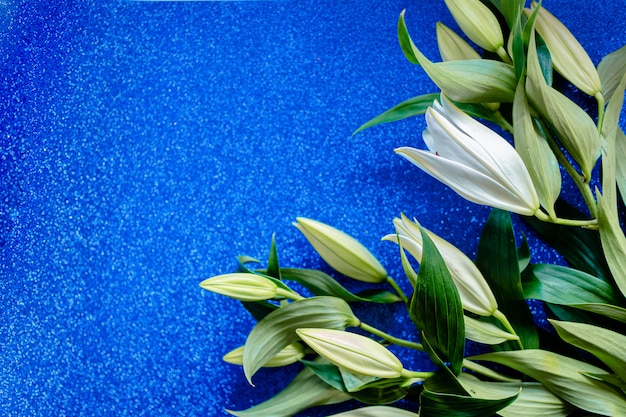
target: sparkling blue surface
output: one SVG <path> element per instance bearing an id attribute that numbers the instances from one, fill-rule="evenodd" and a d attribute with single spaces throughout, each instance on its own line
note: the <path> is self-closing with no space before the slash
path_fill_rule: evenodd
<path id="1" fill-rule="evenodd" d="M 405 99 L 435 90 L 420 68 L 406 61 L 396 41 L 396 21 L 404 8 L 411 33 L 426 55 L 436 60 L 435 21 L 456 27 L 441 2 L 352 0 L 346 1 L 203 2 L 27 1 L 8 0 L 0 3 L 0 145 L 0 416 L 225 416 L 224 408 L 241 410 L 270 397 L 288 382 L 297 369 L 263 370 L 255 378 L 258 387 L 249 387 L 240 368 L 220 362 L 223 354 L 242 344 L 253 323 L 238 303 L 201 290 L 197 284 L 206 277 L 233 271 L 236 255 L 245 254 L 264 260 L 274 231 L 283 266 L 325 267 L 290 223 L 299 215 L 330 223 L 359 238 L 403 284 L 396 246 L 379 240 L 392 230 L 391 220 L 403 211 L 473 255 L 487 209 L 467 203 L 392 153 L 395 146 L 421 145 L 422 118 L 371 129 L 351 138 L 351 132 L 365 121 Z M 547 0 L 543 4 L 560 17 L 582 41 L 594 62 L 625 43 L 625 0 L 611 0 L 592 5 L 590 1 Z M 383 307 L 377 313 L 356 305 L 356 313 L 402 337 L 412 338 L 411 325 L 399 306 Z M 534 260 L 558 261 L 531 236 Z M 305 414 L 314 417 L 354 407 L 355 402 Z M 423 360 L 401 352 L 403 360 L 419 369 Z"/>

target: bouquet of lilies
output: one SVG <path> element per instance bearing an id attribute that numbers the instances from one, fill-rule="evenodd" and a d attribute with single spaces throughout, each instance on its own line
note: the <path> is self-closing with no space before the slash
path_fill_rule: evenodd
<path id="1" fill-rule="evenodd" d="M 241 366 L 249 382 L 260 368 L 302 363 L 304 369 L 276 396 L 245 411 L 228 411 L 235 416 L 290 416 L 308 408 L 356 399 L 366 406 L 336 415 L 345 417 L 472 416 L 552 416 L 585 415 L 626 416 L 626 238 L 620 224 L 620 207 L 626 195 L 626 136 L 619 125 L 626 83 L 626 46 L 606 56 L 596 68 L 572 33 L 539 2 L 526 6 L 525 0 L 444 0 L 466 38 L 482 49 L 482 57 L 466 40 L 442 24 L 437 24 L 437 40 L 443 62 L 431 62 L 412 41 L 401 13 L 398 25 L 399 44 L 410 62 L 420 65 L 441 91 L 412 98 L 379 115 L 357 130 L 425 113 L 427 127 L 422 136 L 427 149 L 401 147 L 396 152 L 471 202 L 493 207 L 480 238 L 475 262 L 450 243 L 403 214 L 394 220 L 395 232 L 382 238 L 398 244 L 400 261 L 413 293 L 406 295 L 374 256 L 354 238 L 333 227 L 307 218 L 297 218 L 295 225 L 329 266 L 345 277 L 388 286 L 388 290 L 354 294 L 323 271 L 280 267 L 273 239 L 266 268 L 253 268 L 259 261 L 241 255 L 237 272 L 203 280 L 200 287 L 239 300 L 258 321 L 243 346 L 225 355 L 224 360 Z M 349 304 L 366 301 L 382 308 L 388 303 L 404 303 L 420 343 L 398 338 L 359 319 Z M 563 255 L 569 266 L 531 263 L 527 240 L 517 245 L 510 213 L 521 215 L 545 241 Z M 552 85 L 553 70 L 598 104 L 591 115 Z M 389 346 L 426 352 L 435 371 L 408 370 Z M 528 307 L 529 299 L 542 301 L 551 314 L 547 329 L 538 328 Z M 563 173 L 574 183 L 584 203 L 574 207 L 561 198 Z M 410 392 L 419 394 L 419 408 L 393 406 Z M 484 346 L 482 355 L 465 356 L 467 340 Z M 476 119 L 497 125 L 511 138 L 505 138 Z M 303 296 L 293 288 L 305 288 L 310 295 Z"/>

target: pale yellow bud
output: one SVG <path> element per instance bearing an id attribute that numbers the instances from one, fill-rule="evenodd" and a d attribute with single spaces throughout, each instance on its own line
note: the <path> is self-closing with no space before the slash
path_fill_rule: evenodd
<path id="1" fill-rule="evenodd" d="M 366 282 L 381 282 L 386 280 L 388 275 L 385 269 L 375 257 L 357 240 L 345 233 L 326 224 L 306 218 L 298 217 L 294 226 L 300 230 L 323 259 L 333 268 L 339 272 L 351 278 Z"/>
<path id="2" fill-rule="evenodd" d="M 282 367 L 296 362 L 304 357 L 304 350 L 301 344 L 297 343 L 288 345 L 271 359 L 262 366 L 265 367 Z M 226 354 L 223 358 L 224 361 L 235 365 L 243 365 L 244 346 L 240 346 Z"/>
<path id="3" fill-rule="evenodd" d="M 398 378 L 402 376 L 403 370 L 402 364 L 396 356 L 383 346 L 370 338 L 356 334 L 338 330 L 308 328 L 306 329 L 297 329 L 296 332 L 301 339 L 321 356 L 335 365 L 357 374 L 385 378 Z"/>
<path id="4" fill-rule="evenodd" d="M 440 54 L 444 61 L 468 60 L 475 59 L 481 59 L 481 56 L 462 38 L 448 27 L 439 21 L 436 26 L 437 41 Z"/>
<path id="5" fill-rule="evenodd" d="M 584 49 L 565 25 L 549 12 L 545 8 L 541 7 L 538 12 L 534 27 L 544 40 L 549 50 L 554 68 L 563 76 L 582 91 L 592 96 L 602 92 L 602 85 L 597 70 L 588 55 Z M 525 9 L 525 13 L 530 16 L 538 5 L 534 1 L 531 9 Z"/>
<path id="6" fill-rule="evenodd" d="M 485 50 L 492 52 L 497 52 L 504 44 L 504 40 L 500 25 L 496 17 L 487 6 L 486 6 L 479 0 L 444 0 L 447 6 L 460 28 L 472 41 Z"/>
<path id="7" fill-rule="evenodd" d="M 243 301 L 260 301 L 274 298 L 277 294 L 278 288 L 276 284 L 270 280 L 259 275 L 247 273 L 233 273 L 216 276 L 203 281 L 199 284 L 203 289 L 235 299 Z"/>

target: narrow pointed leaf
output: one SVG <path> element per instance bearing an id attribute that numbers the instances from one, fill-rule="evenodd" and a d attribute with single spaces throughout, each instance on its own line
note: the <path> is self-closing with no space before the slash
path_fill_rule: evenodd
<path id="1" fill-rule="evenodd" d="M 577 407 L 590 412 L 607 416 L 626 415 L 626 398 L 619 390 L 608 384 L 591 379 L 583 375 L 583 372 L 601 374 L 606 373 L 601 369 L 584 362 L 543 350 L 533 349 L 519 351 L 497 352 L 476 356 L 468 359 L 489 361 L 507 366 L 525 374 L 541 383 L 553 393 Z"/>
<path id="2" fill-rule="evenodd" d="M 291 268 L 281 268 L 280 272 L 283 280 L 294 281 L 299 283 L 308 289 L 316 296 L 332 296 L 340 298 L 348 302 L 368 302 L 391 303 L 400 301 L 400 298 L 388 292 L 379 292 L 363 295 L 358 295 L 354 294 L 341 285 L 331 276 L 319 270 Z"/>
<path id="3" fill-rule="evenodd" d="M 410 303 L 410 317 L 422 333 L 422 340 L 427 348 L 432 348 L 431 357 L 433 353 L 442 360 L 450 363 L 450 369 L 455 375 L 461 371 L 465 341 L 465 330 L 463 316 L 463 309 L 458 291 L 442 257 L 434 243 L 425 231 L 420 226 L 423 244 L 423 252 L 414 293 Z"/>
<path id="4" fill-rule="evenodd" d="M 500 410 L 512 403 L 519 396 L 519 391 L 510 396 L 494 399 L 477 398 L 455 394 L 433 392 L 425 388 L 420 398 L 420 408 L 419 413 L 420 417 L 447 417 L 451 416 L 460 417 L 491 417 Z"/>
<path id="5" fill-rule="evenodd" d="M 379 417 L 383 416 L 388 417 L 418 417 L 418 414 L 405 410 L 394 407 L 384 406 L 370 406 L 332 415 L 327 417 Z"/>
<path id="6" fill-rule="evenodd" d="M 428 107 L 431 106 L 434 101 L 439 98 L 440 93 L 431 93 L 412 98 L 403 102 L 384 112 L 378 116 L 370 120 L 358 128 L 352 135 L 355 135 L 361 131 L 380 124 L 397 121 L 425 113 Z"/>
<path id="7" fill-rule="evenodd" d="M 273 234 L 271 241 L 270 253 L 268 258 L 268 262 L 267 275 L 279 280 L 281 279 L 280 273 L 280 269 L 277 251 L 275 241 L 275 234 Z"/>
<path id="8" fill-rule="evenodd" d="M 626 336 L 616 332 L 596 326 L 583 323 L 566 322 L 550 320 L 551 323 L 555 328 L 562 339 L 567 342 L 594 355 L 610 368 L 614 373 L 624 381 L 626 381 L 626 355 L 624 348 L 626 345 Z"/>
<path id="9" fill-rule="evenodd" d="M 608 304 L 596 303 L 586 303 L 584 304 L 575 304 L 571 305 L 571 307 L 601 315 L 626 324 L 626 310 L 625 308 Z"/>
<path id="10" fill-rule="evenodd" d="M 615 90 L 626 72 L 626 44 L 620 48 L 604 57 L 598 66 L 598 72 L 602 85 L 602 90 L 605 100 L 610 100 Z"/>
<path id="11" fill-rule="evenodd" d="M 308 408 L 316 406 L 335 404 L 349 400 L 350 396 L 342 392 L 331 387 L 318 378 L 310 369 L 306 368 L 298 374 L 286 388 L 270 399 L 251 408 L 241 411 L 236 411 L 226 410 L 231 414 L 238 417 L 255 417 L 259 416 L 288 417 Z"/>
<path id="12" fill-rule="evenodd" d="M 520 338 L 524 348 L 538 348 L 538 337 L 531 313 L 525 301 L 522 288 L 516 244 L 511 219 L 509 213 L 498 209 L 493 209 L 485 225 L 479 242 L 476 263 L 491 287 L 498 303 L 499 309 L 506 316 Z M 500 347 L 507 350 L 519 348 L 519 343 L 513 342 L 508 342 Z"/>
<path id="13" fill-rule="evenodd" d="M 615 208 L 610 206 L 608 201 L 597 191 L 598 211 L 598 224 L 600 236 L 606 260 L 615 281 L 622 294 L 626 296 L 626 239 L 620 225 Z"/>
<path id="14" fill-rule="evenodd" d="M 571 268 L 550 264 L 537 264 L 530 267 L 524 277 L 523 285 L 525 298 L 534 299 L 556 304 L 567 305 L 591 303 L 601 303 L 614 304 L 618 303 L 619 298 L 612 286 L 603 280 L 587 273 Z"/>
<path id="15" fill-rule="evenodd" d="M 623 203 L 626 204 L 626 135 L 623 130 L 619 128 L 616 133 L 616 145 L 615 149 L 616 157 L 616 180 L 617 184 L 621 197 Z"/>
<path id="16" fill-rule="evenodd" d="M 457 378 L 465 390 L 480 398 L 488 398 L 499 397 L 501 398 L 519 393 L 518 397 L 513 403 L 499 411 L 497 414 L 503 417 L 526 417 L 530 416 L 553 417 L 565 417 L 569 415 L 574 411 L 574 407 L 560 399 L 548 390 L 541 383 L 532 382 L 510 383 L 484 381 L 466 373 L 463 373 Z"/>
<path id="17" fill-rule="evenodd" d="M 257 324 L 250 333 L 246 341 L 244 353 L 244 372 L 249 382 L 256 371 L 285 347 L 299 339 L 294 330 L 303 327 L 309 327 L 333 329 L 344 329 L 348 326 L 358 325 L 359 321 L 354 315 L 346 302 L 334 297 L 316 297 L 297 301 L 280 308 L 270 313 Z"/>
<path id="18" fill-rule="evenodd" d="M 492 345 L 503 343 L 507 341 L 515 341 L 519 340 L 519 337 L 507 332 L 494 324 L 486 321 L 475 319 L 465 315 L 465 331 L 467 339 L 480 343 Z"/>

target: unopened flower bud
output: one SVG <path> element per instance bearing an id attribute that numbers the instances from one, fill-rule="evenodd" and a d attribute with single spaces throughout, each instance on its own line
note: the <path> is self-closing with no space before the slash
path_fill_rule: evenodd
<path id="1" fill-rule="evenodd" d="M 462 38 L 448 27 L 439 21 L 436 26 L 436 30 L 439 53 L 444 61 L 468 60 L 475 59 L 481 59 L 481 56 Z"/>
<path id="2" fill-rule="evenodd" d="M 447 6 L 459 26 L 468 37 L 470 39 L 479 46 L 484 49 L 491 52 L 497 52 L 504 44 L 504 40 L 500 25 L 496 17 L 487 6 L 486 6 L 479 0 L 444 0 Z"/>
<path id="3" fill-rule="evenodd" d="M 525 13 L 529 16 L 533 13 L 536 7 L 540 7 L 537 16 L 534 26 L 543 39 L 548 47 L 554 68 L 565 78 L 588 95 L 593 96 L 602 92 L 602 85 L 597 70 L 588 55 L 584 49 L 566 26 L 547 10 L 533 2 L 532 9 L 525 9 Z"/>
<path id="4" fill-rule="evenodd" d="M 259 275 L 247 273 L 232 273 L 217 276 L 207 279 L 201 282 L 200 286 L 209 291 L 242 301 L 260 301 L 274 298 L 277 294 L 278 286 L 270 280 Z"/>
<path id="5" fill-rule="evenodd" d="M 363 375 L 384 378 L 397 378 L 402 376 L 403 370 L 402 364 L 396 356 L 383 346 L 370 338 L 356 334 L 338 330 L 308 328 L 304 329 L 297 329 L 296 332 L 301 339 L 321 356 L 335 365 L 355 373 Z"/>
<path id="6" fill-rule="evenodd" d="M 339 272 L 351 278 L 366 282 L 381 282 L 386 280 L 388 275 L 385 269 L 375 257 L 357 240 L 345 233 L 326 224 L 306 218 L 298 217 L 294 226 L 300 230 L 323 259 L 333 268 Z"/>
<path id="7" fill-rule="evenodd" d="M 271 359 L 262 366 L 265 367 L 282 367 L 293 363 L 303 358 L 304 356 L 304 350 L 301 344 L 297 343 L 288 345 Z M 225 355 L 224 354 L 223 361 L 236 365 L 243 365 L 244 346 L 241 346 L 233 350 Z"/>

